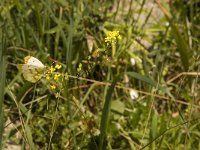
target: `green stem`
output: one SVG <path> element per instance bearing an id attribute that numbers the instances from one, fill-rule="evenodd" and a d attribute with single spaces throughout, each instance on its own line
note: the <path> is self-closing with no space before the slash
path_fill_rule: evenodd
<path id="1" fill-rule="evenodd" d="M 116 43 L 112 43 L 112 58 L 114 61 L 114 57 L 116 52 Z"/>

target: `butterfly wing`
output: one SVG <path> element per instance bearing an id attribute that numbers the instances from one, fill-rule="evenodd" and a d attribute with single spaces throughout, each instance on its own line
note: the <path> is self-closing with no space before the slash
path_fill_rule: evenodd
<path id="1" fill-rule="evenodd" d="M 22 71 L 22 64 L 17 64 L 17 67 L 20 72 Z"/>
<path id="2" fill-rule="evenodd" d="M 36 71 L 39 69 L 35 70 L 37 69 L 30 69 L 32 70 L 28 70 L 24 71 L 23 76 L 25 79 L 26 80 L 30 82 L 34 83 L 41 79 L 42 78 L 42 74 L 40 74 Z"/>
<path id="3" fill-rule="evenodd" d="M 28 81 L 34 83 L 41 79 L 43 75 L 44 69 L 44 67 L 40 67 L 31 65 L 29 65 L 26 64 L 22 66 L 23 77 Z"/>
<path id="4" fill-rule="evenodd" d="M 25 64 L 32 65 L 38 67 L 44 67 L 44 66 L 41 61 L 40 62 L 37 58 L 30 56 L 26 56 L 24 59 Z"/>
<path id="5" fill-rule="evenodd" d="M 24 78 L 28 81 L 34 83 L 41 79 L 42 78 L 45 67 L 37 58 L 30 56 L 26 56 L 24 59 L 25 64 L 18 64 L 17 67 L 22 73 Z"/>
<path id="6" fill-rule="evenodd" d="M 42 78 L 45 67 L 40 67 L 32 65 L 24 64 L 20 64 L 16 66 L 18 67 L 17 68 L 22 72 L 23 76 L 25 79 L 26 80 L 30 82 L 34 83 L 41 79 Z"/>

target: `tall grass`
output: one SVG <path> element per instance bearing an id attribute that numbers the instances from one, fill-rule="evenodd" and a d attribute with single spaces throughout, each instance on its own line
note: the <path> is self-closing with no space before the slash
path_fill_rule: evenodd
<path id="1" fill-rule="evenodd" d="M 143 149 L 199 149 L 199 98 L 199 61 L 200 48 L 199 35 L 199 5 L 197 0 L 185 2 L 178 0 L 168 2 L 158 0 L 151 2 L 146 0 L 138 1 L 91 1 L 87 0 L 75 1 L 51 1 L 47 0 L 37 1 L 12 1 L 2 0 L 0 7 L 0 24 L 1 28 L 0 59 L 0 144 L 4 147 L 17 146 L 23 149 Z M 44 76 L 38 83 L 33 84 L 25 80 L 15 65 L 23 63 L 23 58 L 28 55 L 34 56 L 47 66 L 62 64 L 61 72 L 63 79 L 55 82 L 55 86 L 62 85 L 61 89 L 52 90 Z M 119 31 L 121 38 L 110 45 L 104 41 L 108 31 Z M 119 76 L 122 80 L 117 82 L 113 81 L 115 76 Z M 131 91 L 137 92 L 135 98 L 130 95 Z M 55 94 L 60 93 L 60 97 Z"/>
<path id="2" fill-rule="evenodd" d="M 100 129 L 99 145 L 99 150 L 105 149 L 106 147 L 105 142 L 106 144 L 107 128 L 108 128 L 109 116 L 111 104 L 112 97 L 114 90 L 116 84 L 118 80 L 118 78 L 115 78 L 112 84 L 109 88 L 107 92 L 106 91 L 106 95 L 104 105 L 102 112 L 101 120 Z"/>
<path id="3" fill-rule="evenodd" d="M 6 33 L 3 31 L 6 31 L 6 25 L 2 25 L 0 31 L 1 35 L 0 40 L 0 69 L 1 67 L 0 76 L 1 76 L 0 79 L 0 149 L 3 149 L 3 144 L 4 146 L 3 139 L 4 123 L 5 123 L 4 114 L 4 98 L 5 90 L 6 74 L 7 63 L 6 61 L 7 57 L 6 59 L 6 50 L 7 44 Z"/>

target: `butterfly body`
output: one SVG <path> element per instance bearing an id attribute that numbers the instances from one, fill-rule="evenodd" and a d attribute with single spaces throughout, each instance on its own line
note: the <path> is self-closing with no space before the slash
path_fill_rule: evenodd
<path id="1" fill-rule="evenodd" d="M 43 65 L 41 61 L 40 62 L 37 58 L 30 56 L 26 56 L 24 59 L 24 64 L 21 64 L 17 65 L 17 68 L 22 72 L 23 76 L 25 79 L 26 80 L 30 82 L 34 83 L 41 79 L 43 75 L 44 69 L 45 71 L 46 66 Z"/>

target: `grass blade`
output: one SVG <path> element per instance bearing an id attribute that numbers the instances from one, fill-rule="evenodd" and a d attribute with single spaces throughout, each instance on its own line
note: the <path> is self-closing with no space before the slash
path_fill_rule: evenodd
<path id="1" fill-rule="evenodd" d="M 4 113 L 3 109 L 4 97 L 5 86 L 6 72 L 6 58 L 4 54 L 5 50 L 5 42 L 6 44 L 5 36 L 3 33 L 1 39 L 0 55 L 0 69 L 1 67 L 0 76 L 0 149 L 3 149 L 3 134 L 4 124 L 3 126 L 4 122 Z"/>
<path id="2" fill-rule="evenodd" d="M 31 150 L 34 150 L 35 149 L 34 146 L 32 135 L 31 129 L 30 128 L 26 123 L 24 126 L 26 135 L 27 137 L 28 143 L 30 147 Z"/>
<path id="3" fill-rule="evenodd" d="M 180 54 L 182 63 L 185 70 L 186 71 L 188 70 L 189 66 L 189 57 L 190 59 L 189 52 L 189 47 L 185 38 L 181 35 L 182 33 L 178 30 L 177 25 L 173 22 L 173 18 L 172 16 L 167 9 L 163 7 L 161 3 L 157 0 L 156 1 L 156 2 L 167 19 L 171 24 L 172 32 L 178 48 L 178 50 Z M 185 33 L 182 35 L 186 35 Z"/>
<path id="4" fill-rule="evenodd" d="M 3 126 L 4 122 L 3 107 L 4 96 L 5 78 L 6 74 L 5 71 L 6 73 L 5 68 L 6 68 L 5 65 L 5 57 L 1 56 L 0 64 L 0 68 L 2 69 L 0 73 L 0 78 L 1 76 L 0 81 L 0 121 L 1 119 L 0 124 L 0 149 L 2 149 L 2 145 L 3 143 L 2 141 L 3 137 L 2 139 L 3 135 L 3 128 L 4 128 Z"/>
<path id="5" fill-rule="evenodd" d="M 168 90 L 165 88 L 161 86 L 156 82 L 149 78 L 145 76 L 135 72 L 127 72 L 128 75 L 139 80 L 143 81 L 152 86 L 156 87 L 160 90 L 166 93 L 168 93 Z"/>
<path id="6" fill-rule="evenodd" d="M 103 147 L 105 141 L 107 129 L 107 125 L 109 116 L 110 109 L 112 96 L 114 89 L 115 86 L 117 82 L 118 78 L 114 80 L 112 84 L 109 88 L 106 95 L 105 102 L 103 109 L 102 115 L 101 118 L 100 133 L 101 133 L 100 136 L 100 141 L 99 150 L 105 149 Z"/>
<path id="7" fill-rule="evenodd" d="M 153 112 L 153 113 L 151 125 L 150 131 L 149 135 L 150 133 L 150 140 L 149 138 L 150 142 L 154 140 L 152 139 L 155 139 L 157 135 L 158 122 L 157 119 L 158 121 L 158 116 L 156 111 Z M 155 142 L 152 142 L 151 144 L 151 148 L 152 150 L 156 148 L 155 146 Z"/>
<path id="8" fill-rule="evenodd" d="M 178 49 L 178 50 L 180 54 L 182 63 L 184 67 L 185 71 L 187 71 L 189 67 L 189 48 L 186 41 L 181 34 L 178 29 L 176 25 L 172 23 L 171 26 L 173 33 Z"/>

